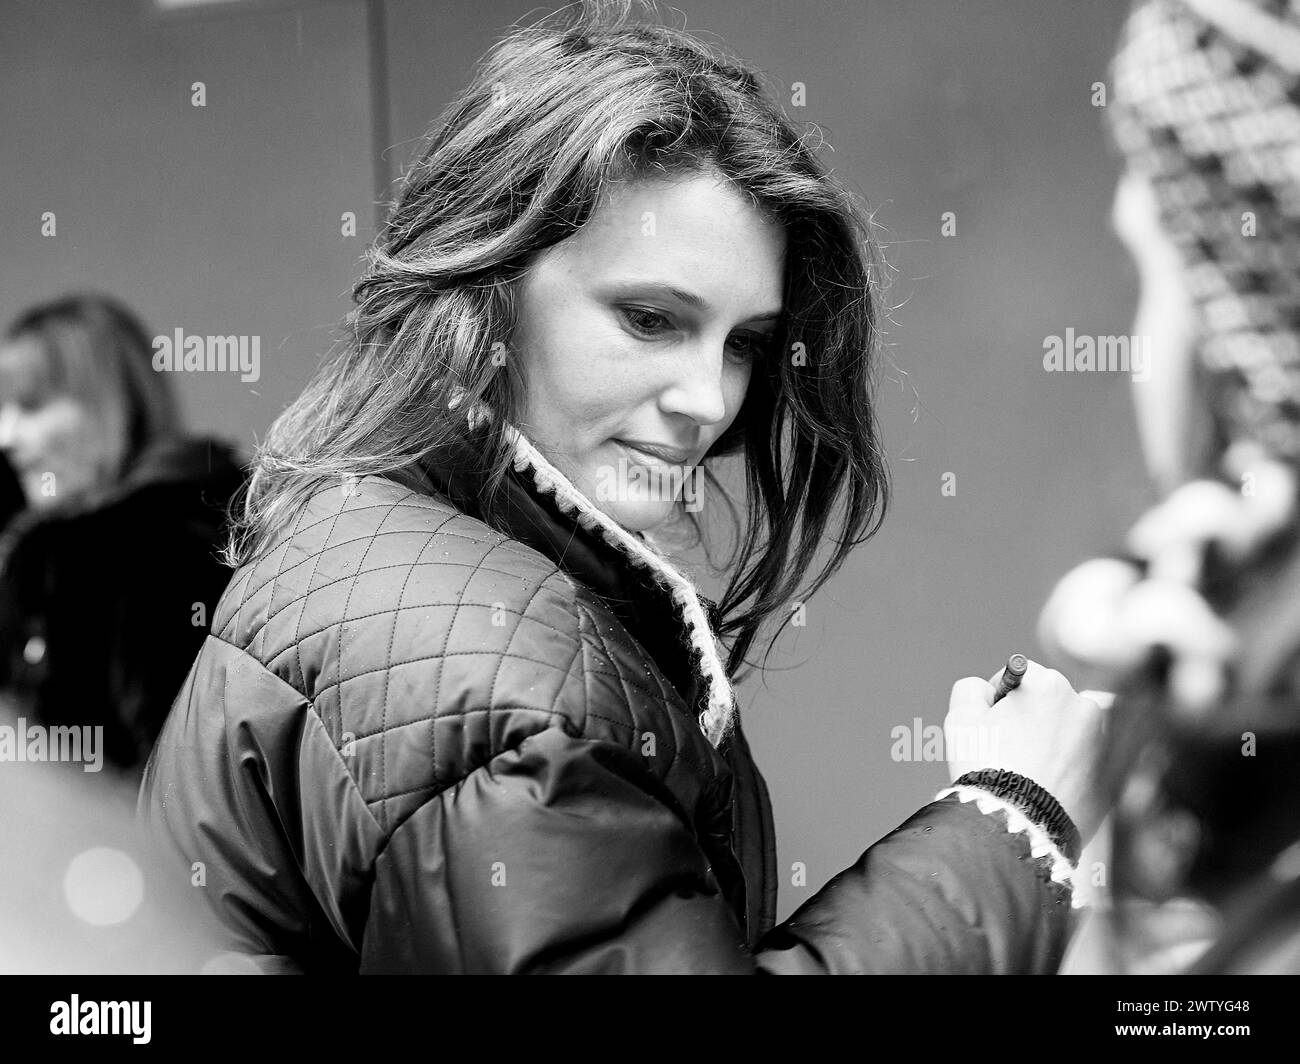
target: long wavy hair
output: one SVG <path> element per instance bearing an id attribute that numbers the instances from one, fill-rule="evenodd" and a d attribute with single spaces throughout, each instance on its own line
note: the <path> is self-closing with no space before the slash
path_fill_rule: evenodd
<path id="1" fill-rule="evenodd" d="M 259 450 L 242 517 L 234 528 L 226 559 L 237 566 L 266 550 L 317 490 L 341 479 L 379 474 L 422 491 L 429 484 L 419 471 L 468 437 L 467 412 L 486 406 L 484 512 L 497 505 L 511 457 L 502 429 L 523 411 L 521 380 L 513 358 L 497 358 L 512 336 L 517 285 L 539 253 L 575 234 L 617 183 L 715 171 L 786 232 L 785 307 L 771 350 L 785 353 L 756 364 L 742 408 L 703 460 L 705 480 L 736 522 L 738 511 L 709 466 L 722 456 L 744 454 L 748 513 L 727 565 L 735 568 L 718 607 L 717 636 L 731 641 L 727 666 L 733 678 L 765 621 L 811 596 L 880 525 L 887 505 L 888 479 L 871 397 L 879 354 L 883 257 L 854 195 L 833 178 L 750 70 L 658 18 L 634 18 L 633 7 L 655 16 L 654 3 L 586 1 L 513 29 L 481 58 L 471 81 L 435 121 L 372 248 L 340 339 L 298 399 L 276 420 Z M 815 556 L 828 538 L 835 548 L 803 589 Z M 679 499 L 676 515 L 703 532 Z"/>

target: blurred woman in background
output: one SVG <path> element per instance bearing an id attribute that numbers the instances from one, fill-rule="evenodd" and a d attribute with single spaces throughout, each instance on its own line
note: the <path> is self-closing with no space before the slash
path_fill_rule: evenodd
<path id="1" fill-rule="evenodd" d="M 1151 344 L 1153 373 L 1133 387 L 1146 466 L 1160 501 L 1132 527 L 1122 556 L 1085 562 L 1058 584 L 1041 617 L 1043 645 L 1076 664 L 1075 681 L 1118 690 L 1098 788 L 1116 800 L 1109 874 L 1115 924 L 1083 968 L 1153 972 L 1300 972 L 1300 528 L 1296 521 L 1300 438 L 1300 10 L 1292 0 L 1143 0 L 1131 14 L 1113 70 L 1112 130 L 1128 164 L 1115 198 L 1114 226 L 1137 264 L 1142 289 L 1134 332 Z"/>
<path id="2" fill-rule="evenodd" d="M 152 370 L 150 338 L 130 311 L 110 299 L 83 294 L 32 307 L 13 320 L 0 343 L 0 448 L 16 477 L 22 496 L 0 532 L 0 684 L 9 712 L 30 724 L 103 727 L 103 760 L 137 776 L 208 627 L 209 616 L 230 575 L 216 557 L 228 507 L 243 477 L 231 448 L 221 442 L 183 437 L 167 379 Z"/>

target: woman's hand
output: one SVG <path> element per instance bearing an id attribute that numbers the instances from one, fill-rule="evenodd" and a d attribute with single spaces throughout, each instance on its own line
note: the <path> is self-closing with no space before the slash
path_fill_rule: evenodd
<path id="1" fill-rule="evenodd" d="M 952 778 L 983 768 L 1007 769 L 1029 778 L 1053 795 L 1073 820 L 1085 844 L 1095 832 L 1105 812 L 1092 794 L 1093 772 L 1099 752 L 1105 714 L 1097 700 L 1077 694 L 1067 679 L 1060 673 L 1031 661 L 1020 685 L 995 704 L 993 698 L 1000 671 L 989 681 L 976 677 L 967 677 L 954 684 L 944 728 Z"/>
<path id="2" fill-rule="evenodd" d="M 1191 716 L 1211 712 L 1223 696 L 1227 667 L 1239 652 L 1237 637 L 1200 594 L 1201 567 L 1207 546 L 1214 545 L 1227 561 L 1240 563 L 1294 521 L 1297 484 L 1295 472 L 1250 444 L 1236 444 L 1223 461 L 1227 479 L 1241 482 L 1241 491 L 1233 491 L 1223 481 L 1199 480 L 1185 484 L 1139 518 L 1128 535 L 1128 549 L 1145 564 L 1145 574 L 1135 565 L 1116 559 L 1094 559 L 1077 566 L 1055 586 L 1039 618 L 1040 644 L 1092 682 L 1115 686 L 1156 647 L 1162 647 L 1171 654 L 1170 689 L 1177 705 Z"/>

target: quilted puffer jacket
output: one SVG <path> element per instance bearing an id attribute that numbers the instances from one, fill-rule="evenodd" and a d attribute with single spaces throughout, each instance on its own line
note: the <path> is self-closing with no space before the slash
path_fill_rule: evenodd
<path id="1" fill-rule="evenodd" d="M 182 853 L 229 936 L 222 948 L 254 956 L 264 970 L 321 972 L 654 973 L 1054 972 L 1071 928 L 1072 852 L 1050 825 L 1026 815 L 1045 794 L 1029 782 L 1014 794 L 968 785 L 946 789 L 776 927 L 777 864 L 769 794 L 739 725 L 715 748 L 699 716 L 719 694 L 720 654 L 704 616 L 714 611 L 661 555 L 596 509 L 519 434 L 507 513 L 494 528 L 475 515 L 476 488 L 459 473 L 435 471 L 428 493 L 373 476 L 317 494 L 277 544 L 235 574 L 145 771 L 139 812 Z"/>

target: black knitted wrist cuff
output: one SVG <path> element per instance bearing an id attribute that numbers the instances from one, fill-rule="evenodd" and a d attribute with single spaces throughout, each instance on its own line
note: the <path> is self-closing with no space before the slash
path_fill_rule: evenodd
<path id="1" fill-rule="evenodd" d="M 978 787 L 1015 806 L 1031 821 L 1043 827 L 1053 843 L 1071 865 L 1077 865 L 1082 848 L 1080 833 L 1072 820 L 1055 798 L 1033 780 L 1008 770 L 983 769 L 962 775 L 951 785 Z"/>

